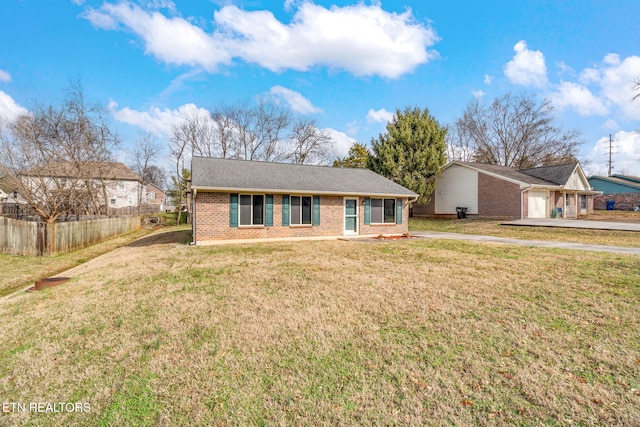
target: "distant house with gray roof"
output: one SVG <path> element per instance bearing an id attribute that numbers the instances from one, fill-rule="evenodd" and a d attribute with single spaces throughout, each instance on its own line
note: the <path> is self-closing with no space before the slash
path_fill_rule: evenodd
<path id="1" fill-rule="evenodd" d="M 469 162 L 453 161 L 444 167 L 441 176 L 436 178 L 436 187 L 429 204 L 424 206 L 415 206 L 413 212 L 417 216 L 449 216 L 457 214 L 457 208 L 466 208 L 466 214 L 481 217 L 542 218 L 575 218 L 586 215 L 593 211 L 593 196 L 601 193 L 591 188 L 585 174 L 578 162 L 518 170 L 502 166 Z"/>
<path id="2" fill-rule="evenodd" d="M 193 220 L 193 233 L 195 244 L 202 244 L 208 241 L 224 239 L 287 238 L 323 238 L 347 235 L 400 235 L 408 232 L 409 203 L 417 200 L 417 194 L 367 169 L 356 169 L 198 157 L 193 157 L 190 188 Z"/>

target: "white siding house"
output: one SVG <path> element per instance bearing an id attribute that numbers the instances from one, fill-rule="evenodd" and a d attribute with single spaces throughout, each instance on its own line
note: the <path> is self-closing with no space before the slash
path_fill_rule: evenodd
<path id="1" fill-rule="evenodd" d="M 452 167 L 444 170 L 441 177 L 437 178 L 435 205 L 435 214 L 441 214 L 456 213 L 456 207 L 465 206 L 468 214 L 478 214 L 478 172 L 469 168 L 459 167 Z"/>

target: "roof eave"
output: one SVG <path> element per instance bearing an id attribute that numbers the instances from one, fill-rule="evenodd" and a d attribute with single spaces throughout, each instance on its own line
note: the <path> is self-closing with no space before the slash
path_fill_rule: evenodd
<path id="1" fill-rule="evenodd" d="M 325 191 L 290 189 L 249 188 L 198 186 L 192 186 L 191 188 L 201 192 L 226 192 L 249 193 L 282 194 L 318 195 L 333 196 L 354 196 L 377 197 L 411 198 L 416 198 L 419 196 L 415 193 L 407 193 L 403 194 L 397 193 L 375 192 L 332 191 Z"/>

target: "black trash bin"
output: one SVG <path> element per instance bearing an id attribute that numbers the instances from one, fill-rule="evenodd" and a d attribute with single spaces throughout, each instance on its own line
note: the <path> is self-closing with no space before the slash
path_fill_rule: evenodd
<path id="1" fill-rule="evenodd" d="M 468 208 L 466 207 L 456 207 L 457 217 L 459 219 L 467 218 L 466 217 L 466 212 Z"/>

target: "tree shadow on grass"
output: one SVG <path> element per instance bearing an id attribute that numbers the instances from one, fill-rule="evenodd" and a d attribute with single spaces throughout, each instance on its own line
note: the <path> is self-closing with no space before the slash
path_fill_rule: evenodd
<path id="1" fill-rule="evenodd" d="M 155 233 L 137 240 L 126 245 L 128 247 L 144 247 L 156 245 L 171 244 L 188 244 L 191 240 L 191 230 L 181 230 L 165 232 Z"/>

